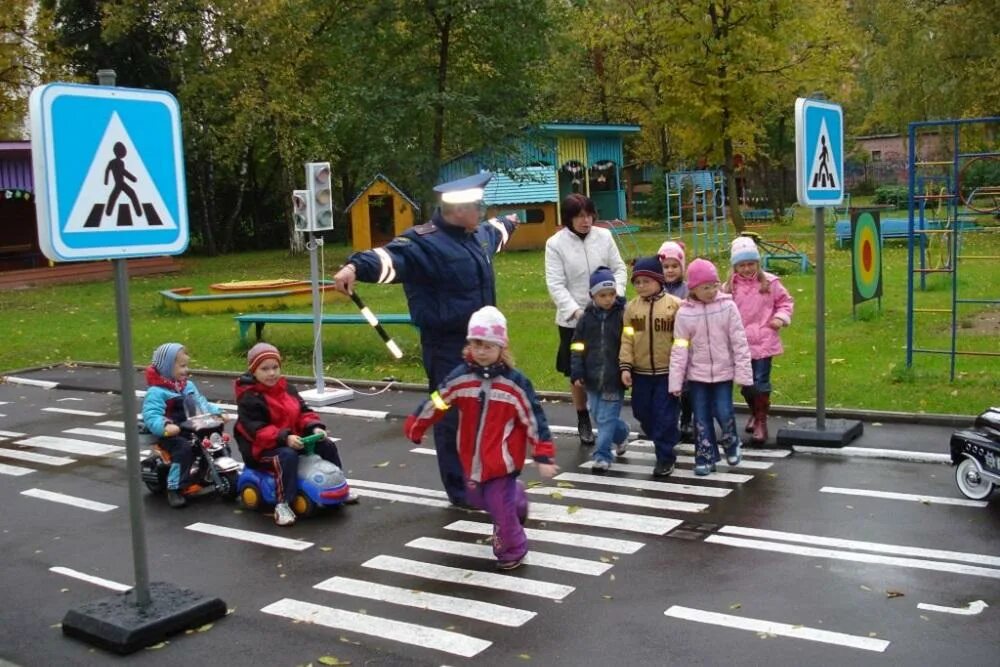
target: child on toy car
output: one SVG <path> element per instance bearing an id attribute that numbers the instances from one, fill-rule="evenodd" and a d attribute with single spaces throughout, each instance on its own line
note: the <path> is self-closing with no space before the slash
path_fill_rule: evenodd
<path id="1" fill-rule="evenodd" d="M 315 454 L 343 469 L 338 450 L 334 442 L 326 438 L 325 426 L 303 401 L 294 386 L 289 385 L 281 373 L 281 356 L 276 347 L 266 343 L 258 343 L 248 351 L 248 372 L 235 381 L 238 417 L 234 433 L 246 466 L 274 473 L 276 481 L 275 523 L 280 526 L 289 526 L 295 523 L 295 515 L 288 503 L 295 498 L 298 491 L 298 466 L 304 447 L 301 437 L 321 433 L 325 439 L 315 444 Z M 345 502 L 349 503 L 358 502 L 353 492 Z"/>

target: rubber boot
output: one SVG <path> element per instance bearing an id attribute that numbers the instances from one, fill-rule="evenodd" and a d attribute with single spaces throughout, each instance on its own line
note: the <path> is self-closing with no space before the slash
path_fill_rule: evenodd
<path id="1" fill-rule="evenodd" d="M 578 433 L 580 440 L 582 446 L 589 447 L 594 446 L 596 440 L 588 411 L 578 412 Z"/>
<path id="2" fill-rule="evenodd" d="M 755 419 L 755 409 L 754 391 L 752 387 L 741 387 L 741 393 L 745 400 L 749 409 L 749 413 L 750 415 L 744 430 L 747 433 L 751 433 L 754 431 Z"/>
<path id="3" fill-rule="evenodd" d="M 754 407 L 755 405 L 754 416 L 755 420 L 753 432 L 751 438 L 752 444 L 756 446 L 762 446 L 768 441 L 767 419 L 770 406 L 770 393 L 759 393 L 755 396 Z"/>

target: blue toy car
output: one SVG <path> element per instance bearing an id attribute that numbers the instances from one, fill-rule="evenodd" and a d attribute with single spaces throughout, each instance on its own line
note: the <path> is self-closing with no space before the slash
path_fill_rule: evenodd
<path id="1" fill-rule="evenodd" d="M 323 436 L 310 436 L 303 439 L 307 453 L 300 457 L 298 468 L 298 492 L 295 498 L 289 501 L 289 505 L 298 517 L 308 517 L 315 513 L 319 507 L 331 507 L 343 504 L 350 496 L 350 489 L 343 471 L 334 464 L 313 453 L 314 443 Z M 276 479 L 270 472 L 245 466 L 237 481 L 237 493 L 244 506 L 249 509 L 258 509 L 264 506 L 272 506 L 276 504 Z"/>
<path id="2" fill-rule="evenodd" d="M 983 500 L 989 497 L 996 486 L 1000 484 L 1000 407 L 992 407 L 977 416 L 973 428 L 956 431 L 952 434 L 950 445 L 952 462 L 956 466 L 956 482 L 961 492 L 968 498 L 976 500 Z"/>

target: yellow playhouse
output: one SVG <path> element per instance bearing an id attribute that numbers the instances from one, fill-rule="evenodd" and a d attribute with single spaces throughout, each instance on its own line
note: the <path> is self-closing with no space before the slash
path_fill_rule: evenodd
<path id="1" fill-rule="evenodd" d="M 414 225 L 419 207 L 384 175 L 377 174 L 346 209 L 351 218 L 352 246 L 355 251 L 367 250 L 385 245 L 395 237 Z"/>

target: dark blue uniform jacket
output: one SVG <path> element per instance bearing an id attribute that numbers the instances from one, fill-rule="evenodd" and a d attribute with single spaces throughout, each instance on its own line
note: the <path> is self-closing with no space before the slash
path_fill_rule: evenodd
<path id="1" fill-rule="evenodd" d="M 383 247 L 352 254 L 348 261 L 356 266 L 358 279 L 364 282 L 387 283 L 403 283 L 412 321 L 425 334 L 465 334 L 468 321 L 472 313 L 485 305 L 496 305 L 495 277 L 492 265 L 492 257 L 503 248 L 516 225 L 505 219 L 495 219 L 481 223 L 473 233 L 445 222 L 438 211 L 434 215 L 431 222 L 410 228 Z"/>
<path id="2" fill-rule="evenodd" d="M 619 394 L 624 388 L 620 380 L 619 359 L 619 350 L 622 336 L 625 301 L 623 297 L 618 297 L 610 309 L 606 311 L 598 308 L 592 303 L 587 306 L 575 329 L 571 344 L 571 380 L 583 379 L 588 390 L 611 394 Z"/>

